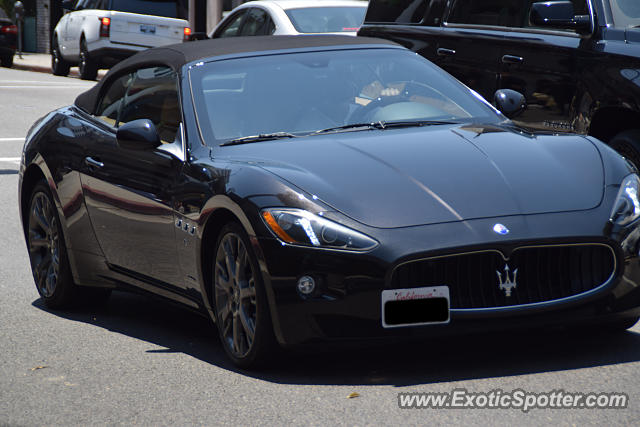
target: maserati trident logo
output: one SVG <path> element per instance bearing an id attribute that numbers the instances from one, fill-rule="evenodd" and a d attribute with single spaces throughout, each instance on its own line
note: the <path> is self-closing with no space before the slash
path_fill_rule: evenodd
<path id="1" fill-rule="evenodd" d="M 498 271 L 496 271 L 498 277 L 499 283 L 499 288 L 505 292 L 505 297 L 510 297 L 513 289 L 517 287 L 517 275 L 518 269 L 513 270 L 512 277 L 510 275 L 510 270 L 508 264 L 505 264 L 504 271 L 504 282 L 502 274 Z"/>

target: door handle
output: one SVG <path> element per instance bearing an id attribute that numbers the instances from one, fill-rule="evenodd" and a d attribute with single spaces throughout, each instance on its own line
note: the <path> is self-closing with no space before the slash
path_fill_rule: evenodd
<path id="1" fill-rule="evenodd" d="M 93 157 L 86 157 L 84 160 L 85 164 L 89 167 L 93 169 L 100 168 L 104 167 L 104 163 L 101 162 L 92 158 Z"/>
<path id="2" fill-rule="evenodd" d="M 456 53 L 456 51 L 452 49 L 444 48 L 438 48 L 437 51 L 437 55 L 440 56 L 454 56 Z"/>
<path id="3" fill-rule="evenodd" d="M 504 55 L 502 58 L 502 62 L 506 64 L 519 64 L 524 62 L 524 58 L 522 57 L 517 56 L 513 55 Z"/>

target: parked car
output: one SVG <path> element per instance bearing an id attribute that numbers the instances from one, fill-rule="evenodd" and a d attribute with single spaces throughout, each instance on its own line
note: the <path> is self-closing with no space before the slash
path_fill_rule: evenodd
<path id="1" fill-rule="evenodd" d="M 81 79 L 95 80 L 98 69 L 111 67 L 119 61 L 135 53 L 148 48 L 176 43 L 187 40 L 191 34 L 188 22 L 180 17 L 179 0 L 80 0 L 76 1 L 66 0 L 61 3 L 65 9 L 69 10 L 56 25 L 52 39 L 52 74 L 66 76 L 71 65 L 78 65 Z"/>
<path id="2" fill-rule="evenodd" d="M 577 132 L 594 136 L 613 147 L 639 167 L 640 161 L 640 0 L 574 0 L 570 1 L 502 0 L 426 0 L 418 3 L 407 0 L 393 2 L 371 0 L 360 35 L 381 37 L 393 40 L 417 52 L 435 63 L 490 100 L 497 88 L 510 88 L 525 94 L 529 108 L 518 118 L 519 123 L 532 128 L 556 132 Z"/>
<path id="3" fill-rule="evenodd" d="M 418 336 L 537 327 L 581 325 L 588 321 L 613 330 L 631 327 L 640 315 L 640 261 L 639 256 L 640 178 L 621 156 L 593 137 L 525 132 L 455 79 L 420 56 L 389 41 L 343 36 L 268 36 L 199 41 L 144 51 L 116 65 L 94 88 L 78 97 L 74 105 L 56 110 L 34 124 L 27 135 L 19 174 L 19 204 L 34 280 L 45 305 L 58 309 L 76 301 L 105 300 L 111 288 L 136 288 L 174 300 L 216 320 L 224 350 L 235 363 L 244 367 L 266 362 L 277 344 L 294 345 L 313 341 Z M 499 91 L 507 107 L 522 95 Z"/>
<path id="4" fill-rule="evenodd" d="M 322 0 L 313 2 L 304 0 L 260 0 L 245 3 L 237 7 L 209 33 L 209 38 L 217 38 L 239 36 L 312 34 L 322 33 L 343 34 L 355 35 L 363 21 L 367 6 L 367 1 L 349 0 Z"/>
<path id="5" fill-rule="evenodd" d="M 0 7 L 0 65 L 4 67 L 11 67 L 13 64 L 13 58 L 15 53 L 17 42 L 17 27 L 8 17 L 4 11 Z"/>

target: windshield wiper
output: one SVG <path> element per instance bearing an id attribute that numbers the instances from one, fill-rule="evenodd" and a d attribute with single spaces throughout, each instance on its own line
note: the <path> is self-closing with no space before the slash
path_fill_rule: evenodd
<path id="1" fill-rule="evenodd" d="M 421 121 L 416 120 L 414 121 L 392 121 L 388 122 L 382 121 L 366 123 L 357 123 L 344 125 L 315 131 L 308 135 L 314 135 L 346 131 L 352 131 L 378 129 L 381 130 L 388 128 L 411 127 L 417 127 L 431 125 L 455 124 L 458 122 L 452 121 L 420 120 Z"/>
<path id="2" fill-rule="evenodd" d="M 410 127 L 416 127 L 436 125 L 456 124 L 459 123 L 455 121 L 437 120 L 416 120 L 412 121 L 394 121 L 386 122 L 382 121 L 377 123 L 381 129 L 389 128 Z"/>
<path id="3" fill-rule="evenodd" d="M 384 128 L 378 123 L 354 123 L 350 124 L 318 130 L 310 133 L 309 135 L 315 135 L 329 133 L 344 131 L 352 131 L 378 129 Z"/>
<path id="4" fill-rule="evenodd" d="M 230 146 L 263 141 L 280 139 L 287 138 L 294 138 L 298 136 L 287 132 L 275 132 L 273 133 L 268 133 L 242 137 L 230 140 L 220 145 L 221 146 Z"/>

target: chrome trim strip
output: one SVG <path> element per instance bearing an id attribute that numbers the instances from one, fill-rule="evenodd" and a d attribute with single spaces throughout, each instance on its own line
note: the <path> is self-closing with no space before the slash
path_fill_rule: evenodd
<path id="1" fill-rule="evenodd" d="M 581 38 L 586 37 L 574 32 L 550 29 L 533 28 L 513 27 L 496 26 L 486 25 L 470 24 L 448 23 L 443 23 L 443 28 L 470 30 L 476 30 L 491 31 L 507 33 L 525 33 L 561 36 L 575 38 Z"/>
<path id="2" fill-rule="evenodd" d="M 201 128 L 199 116 L 198 111 L 195 104 L 195 97 L 193 92 L 193 88 L 192 77 L 191 72 L 194 66 L 192 65 L 188 67 L 188 81 L 189 89 L 191 100 L 191 106 L 194 112 L 194 116 L 201 144 L 203 147 L 207 147 Z M 196 65 L 200 64 L 200 61 Z"/>
<path id="3" fill-rule="evenodd" d="M 611 252 L 613 259 L 613 268 L 611 274 L 605 282 L 591 290 L 563 298 L 531 303 L 506 306 L 502 306 L 479 308 L 467 308 L 449 309 L 453 313 L 493 312 L 498 312 L 518 309 L 557 305 L 563 303 L 569 302 L 597 293 L 608 286 L 614 278 L 617 270 L 617 258 L 614 249 L 609 245 L 601 243 L 575 243 L 573 244 L 532 245 L 520 246 L 514 249 L 512 253 L 522 249 L 530 249 L 560 247 L 593 246 L 599 246 L 606 247 Z M 469 255 L 481 253 L 494 252 L 498 252 L 506 263 L 511 258 L 505 257 L 502 252 L 496 249 L 486 249 L 488 250 L 471 251 L 431 257 L 415 259 L 401 263 L 394 267 L 391 273 L 390 279 L 392 279 L 397 269 L 401 266 L 412 263 L 465 255 Z"/>

